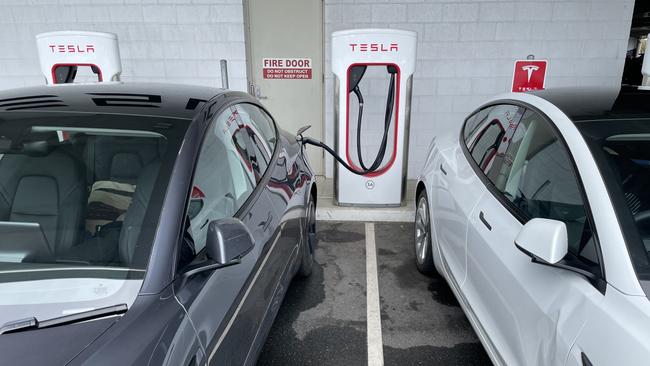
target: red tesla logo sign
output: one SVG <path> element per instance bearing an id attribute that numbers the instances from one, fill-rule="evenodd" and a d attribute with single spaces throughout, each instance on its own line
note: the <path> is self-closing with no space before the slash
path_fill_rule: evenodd
<path id="1" fill-rule="evenodd" d="M 544 89 L 547 66 L 547 60 L 515 60 L 512 90 L 514 92 L 523 92 L 535 90 L 540 90 Z"/>

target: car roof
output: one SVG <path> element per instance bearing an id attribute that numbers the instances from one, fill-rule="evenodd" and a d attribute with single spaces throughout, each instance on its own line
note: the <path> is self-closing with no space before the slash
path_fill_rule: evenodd
<path id="1" fill-rule="evenodd" d="M 192 119 L 195 114 L 204 103 L 216 96 L 228 92 L 224 89 L 176 84 L 108 82 L 106 83 L 71 84 L 45 85 L 0 91 L 0 115 L 5 112 L 63 112 L 113 114 L 153 116 L 182 119 Z"/>
<path id="2" fill-rule="evenodd" d="M 558 88 L 532 92 L 530 93 L 542 98 L 555 105 L 567 115 L 573 122 L 634 118 L 650 118 L 650 90 L 641 90 L 637 87 L 623 86 L 624 87 L 598 88 Z"/>

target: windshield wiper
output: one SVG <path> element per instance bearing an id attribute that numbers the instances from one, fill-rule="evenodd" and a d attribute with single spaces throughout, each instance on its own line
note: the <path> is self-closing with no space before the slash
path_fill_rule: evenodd
<path id="1" fill-rule="evenodd" d="M 126 312 L 128 308 L 126 304 L 119 304 L 111 306 L 81 312 L 41 321 L 39 321 L 36 317 L 32 317 L 6 322 L 0 329 L 0 334 L 12 333 L 20 331 L 46 328 L 60 325 L 64 325 L 78 322 L 100 318 L 113 315 L 122 314 Z"/>

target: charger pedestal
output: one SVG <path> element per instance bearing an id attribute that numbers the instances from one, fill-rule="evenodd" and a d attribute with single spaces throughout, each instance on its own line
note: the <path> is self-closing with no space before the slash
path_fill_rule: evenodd
<path id="1" fill-rule="evenodd" d="M 334 76 L 334 90 L 335 148 L 338 154 L 351 166 L 361 170 L 357 149 L 357 134 L 361 133 L 362 156 L 367 166 L 371 164 L 379 149 L 384 131 L 387 98 L 391 72 L 395 76 L 393 108 L 384 158 L 376 171 L 362 176 L 350 172 L 335 161 L 334 178 L 334 204 L 345 206 L 401 206 L 404 197 L 406 185 L 412 80 L 415 67 L 417 37 L 415 32 L 391 29 L 357 29 L 334 32 L 332 36 L 332 69 Z M 363 131 L 357 131 L 357 123 L 359 104 L 354 94 L 350 92 L 350 82 L 354 83 L 354 77 L 350 77 L 355 66 L 366 66 L 366 71 L 359 85 L 365 101 L 363 107 Z"/>
<path id="2" fill-rule="evenodd" d="M 74 31 L 63 31 L 38 34 L 36 37 L 41 71 L 45 77 L 47 84 L 73 83 L 78 67 L 89 67 L 96 76 L 99 82 L 118 81 L 122 70 L 117 36 L 111 33 Z"/>

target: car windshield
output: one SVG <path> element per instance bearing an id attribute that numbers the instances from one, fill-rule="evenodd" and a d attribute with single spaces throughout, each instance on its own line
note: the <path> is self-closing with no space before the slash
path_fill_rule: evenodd
<path id="1" fill-rule="evenodd" d="M 650 280 L 650 189 L 650 123 L 650 119 L 636 119 L 625 119 L 590 121 L 576 123 L 588 143 L 607 186 L 608 192 L 613 203 L 635 270 L 641 280 Z"/>
<path id="2" fill-rule="evenodd" d="M 131 304 L 141 287 L 172 166 L 189 123 L 185 120 L 156 117 L 70 113 L 47 113 L 7 112 L 0 115 L 0 325 L 7 321 L 34 316 L 45 319 L 85 310 L 122 303 Z"/>

